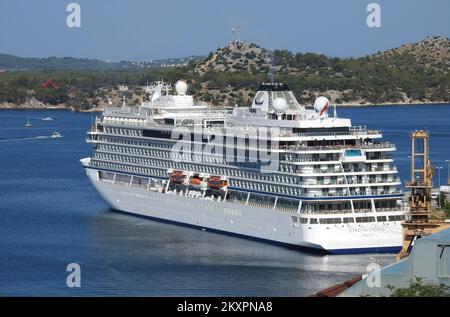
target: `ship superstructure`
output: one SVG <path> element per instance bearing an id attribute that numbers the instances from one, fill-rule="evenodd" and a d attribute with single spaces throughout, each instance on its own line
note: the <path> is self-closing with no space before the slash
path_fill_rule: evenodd
<path id="1" fill-rule="evenodd" d="M 180 80 L 176 85 L 176 94 L 170 95 L 171 87 L 160 82 L 148 88 L 151 98 L 136 108 L 126 106 L 106 109 L 88 134 L 88 140 L 94 147 L 92 157 L 81 160 L 94 186 L 113 209 L 133 214 L 295 246 L 312 248 L 337 253 L 398 251 L 401 246 L 402 231 L 401 222 L 405 217 L 401 184 L 392 156 L 396 146 L 383 140 L 380 131 L 352 125 L 350 119 L 339 118 L 327 98 L 319 97 L 313 106 L 300 105 L 291 91 L 283 84 L 262 84 L 250 107 L 236 107 L 232 109 L 218 109 L 193 100 L 187 93 L 187 84 Z"/>

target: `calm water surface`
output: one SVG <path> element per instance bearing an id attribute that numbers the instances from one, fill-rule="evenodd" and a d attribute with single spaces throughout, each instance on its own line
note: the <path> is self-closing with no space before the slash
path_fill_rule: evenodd
<path id="1" fill-rule="evenodd" d="M 91 123 L 92 115 L 57 111 L 0 111 L 0 274 L 0 296 L 11 295 L 125 295 L 154 296 L 158 295 L 305 296 L 364 272 L 367 265 L 375 260 L 383 266 L 394 261 L 394 255 L 316 255 L 193 229 L 155 222 L 112 212 L 91 186 L 79 163 L 79 159 L 90 155 L 90 146 L 85 143 L 86 132 Z M 445 166 L 445 159 L 450 159 L 450 106 L 430 105 L 426 106 L 400 106 L 338 109 L 338 115 L 352 119 L 354 125 L 366 125 L 370 128 L 383 130 L 385 138 L 397 145 L 396 161 L 403 181 L 408 177 L 409 163 L 408 158 L 410 147 L 408 133 L 415 129 L 428 129 L 431 133 L 431 157 L 433 164 Z M 79 263 L 82 271 L 81 289 L 66 288 L 66 265 L 73 262 Z M 59 131 L 64 137 L 60 139 L 49 139 L 53 131 Z M 33 129 L 23 128 L 27 115 L 31 119 Z M 442 170 L 441 182 L 447 177 L 447 169 Z M 47 116 L 53 117 L 55 121 L 42 121 Z"/>

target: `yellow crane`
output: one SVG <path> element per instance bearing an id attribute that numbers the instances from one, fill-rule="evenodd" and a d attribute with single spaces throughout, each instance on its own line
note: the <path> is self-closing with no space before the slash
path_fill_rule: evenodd
<path id="1" fill-rule="evenodd" d="M 433 186 L 432 180 L 433 176 L 433 170 L 429 158 L 429 142 L 430 138 L 428 132 L 419 129 L 411 134 L 412 145 L 411 160 L 411 180 L 406 183 L 406 188 L 410 190 L 409 201 L 409 211 L 408 220 L 402 224 L 403 230 L 403 244 L 402 249 L 397 256 L 398 259 L 408 256 L 415 240 L 442 230 L 450 225 L 435 217 L 431 220 L 432 210 L 432 201 L 431 194 Z"/>

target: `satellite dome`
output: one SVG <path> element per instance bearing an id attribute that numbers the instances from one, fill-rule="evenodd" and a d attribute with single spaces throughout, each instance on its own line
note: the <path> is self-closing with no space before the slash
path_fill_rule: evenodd
<path id="1" fill-rule="evenodd" d="M 330 105 L 330 103 L 329 99 L 323 96 L 321 96 L 317 98 L 314 103 L 314 107 L 315 111 L 319 113 L 321 115 L 327 112 Z"/>
<path id="2" fill-rule="evenodd" d="M 175 88 L 177 92 L 178 95 L 185 95 L 187 91 L 188 87 L 187 83 L 183 80 L 178 80 L 180 81 L 177 81 Z"/>
<path id="3" fill-rule="evenodd" d="M 286 110 L 287 108 L 287 103 L 285 99 L 280 97 L 273 100 L 273 108 L 278 112 L 282 112 Z"/>

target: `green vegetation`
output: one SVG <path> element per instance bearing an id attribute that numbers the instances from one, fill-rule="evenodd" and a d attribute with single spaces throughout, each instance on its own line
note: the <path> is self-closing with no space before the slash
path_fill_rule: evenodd
<path id="1" fill-rule="evenodd" d="M 0 69 L 31 70 L 106 70 L 113 69 L 117 70 L 124 69 L 136 69 L 144 67 L 148 67 L 152 68 L 159 67 L 164 64 L 175 65 L 181 65 L 189 62 L 190 61 L 197 61 L 203 58 L 200 56 L 192 56 L 184 58 L 173 58 L 142 62 L 138 63 L 129 61 L 111 62 L 106 62 L 101 60 L 95 59 L 64 57 L 32 58 L 24 58 L 6 54 L 0 54 Z"/>
<path id="2" fill-rule="evenodd" d="M 409 99 L 416 101 L 450 101 L 450 73 L 446 69 L 441 70 L 427 67 L 416 62 L 413 55 L 395 55 L 383 58 L 373 57 L 365 57 L 357 59 L 348 59 L 330 58 L 323 55 L 318 55 L 310 53 L 303 54 L 299 53 L 295 55 L 286 51 L 274 51 L 275 63 L 282 73 L 278 77 L 290 86 L 302 90 L 321 92 L 332 90 L 344 92 L 340 98 L 341 102 L 346 103 L 361 100 L 371 103 L 405 102 Z"/>
<path id="3" fill-rule="evenodd" d="M 130 68 L 135 66 L 129 62 L 110 63 L 96 59 L 82 59 L 67 57 L 60 58 L 56 57 L 40 58 L 23 58 L 11 55 L 4 54 L 0 54 L 0 68 L 7 69 L 24 69 L 28 70 L 47 69 L 57 69 L 61 70 L 68 69 L 90 69 L 94 70 L 111 69 L 118 69 L 126 67 Z"/>
<path id="4" fill-rule="evenodd" d="M 408 287 L 404 288 L 397 288 L 391 285 L 387 287 L 392 291 L 391 297 L 450 297 L 450 287 L 443 284 L 437 285 L 430 283 L 425 283 L 423 278 L 415 277 L 415 279 L 411 280 Z"/>
<path id="5" fill-rule="evenodd" d="M 108 92 L 120 85 L 128 85 L 132 87 L 143 86 L 156 80 L 163 76 L 165 80 L 174 81 L 180 78 L 185 78 L 186 72 L 179 68 L 169 68 L 164 70 L 148 69 L 124 70 L 104 70 L 100 71 L 86 70 L 71 71 L 65 70 L 31 71 L 10 72 L 0 73 L 0 103 L 4 102 L 18 104 L 24 104 L 32 98 L 50 105 L 64 104 L 68 107 L 73 107 L 77 110 L 84 110 L 90 108 L 91 104 L 95 103 L 96 99 L 103 100 L 108 96 Z M 55 81 L 59 86 L 59 88 L 45 88 L 41 85 L 48 79 Z"/>
<path id="6" fill-rule="evenodd" d="M 109 69 L 102 69 L 105 62 L 92 60 L 61 59 L 72 66 L 62 67 L 60 58 L 55 65 L 61 69 L 17 71 L 0 73 L 0 103 L 23 104 L 32 99 L 52 105 L 63 104 L 76 109 L 82 109 L 106 100 L 117 85 L 128 85 L 133 92 L 130 102 L 134 104 L 140 102 L 136 98 L 136 88 L 163 77 L 165 81 L 174 82 L 179 79 L 186 79 L 189 84 L 189 93 L 198 99 L 218 105 L 223 103 L 245 105 L 249 104 L 260 83 L 268 80 L 269 65 L 273 59 L 275 71 L 275 80 L 287 84 L 296 95 L 301 103 L 312 103 L 318 94 L 327 96 L 335 103 L 375 104 L 380 103 L 443 102 L 450 103 L 450 39 L 434 37 L 417 44 L 410 44 L 400 48 L 360 58 L 339 58 L 310 53 L 294 53 L 284 50 L 277 50 L 272 53 L 253 44 L 231 45 L 211 53 L 202 61 L 190 60 L 186 66 L 169 68 L 128 67 L 115 65 Z M 59 89 L 40 87 L 48 78 L 58 82 Z M 75 62 L 77 67 L 91 68 L 88 70 L 72 70 L 67 68 L 74 67 Z M 0 55 L 0 69 L 3 61 L 6 55 Z M 48 64 L 55 59 L 44 59 Z M 144 98 L 144 93 L 140 91 L 138 95 Z M 97 66 L 88 64 L 99 62 Z"/>
<path id="7" fill-rule="evenodd" d="M 439 198 L 440 200 L 440 204 L 442 212 L 444 212 L 446 218 L 450 218 L 450 201 L 449 201 L 444 193 L 441 193 Z"/>

